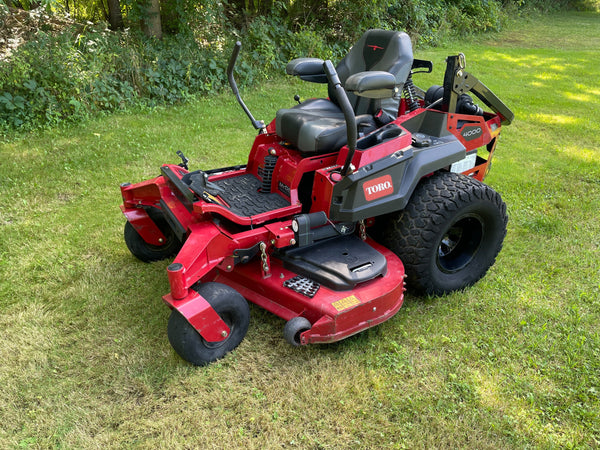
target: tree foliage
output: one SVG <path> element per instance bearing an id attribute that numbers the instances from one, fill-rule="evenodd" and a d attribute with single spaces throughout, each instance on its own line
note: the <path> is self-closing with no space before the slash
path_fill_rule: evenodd
<path id="1" fill-rule="evenodd" d="M 1 21 L 7 23 L 0 35 L 0 130 L 27 129 L 80 120 L 90 115 L 130 107 L 173 103 L 220 88 L 226 83 L 225 68 L 234 40 L 243 40 L 245 49 L 238 67 L 240 82 L 249 84 L 282 69 L 288 60 L 299 56 L 311 56 L 337 60 L 367 28 L 405 29 L 417 45 L 435 45 L 448 36 L 458 36 L 501 28 L 507 17 L 533 7 L 543 10 L 581 6 L 592 0 L 560 0 L 550 3 L 537 0 L 200 0 L 0 0 Z M 37 10 L 32 31 L 18 48 L 2 48 L 17 34 L 11 26 L 10 17 L 24 10 Z M 48 25 L 68 12 L 77 21 L 68 20 L 59 30 Z M 22 26 L 27 22 L 19 18 L 13 25 Z"/>

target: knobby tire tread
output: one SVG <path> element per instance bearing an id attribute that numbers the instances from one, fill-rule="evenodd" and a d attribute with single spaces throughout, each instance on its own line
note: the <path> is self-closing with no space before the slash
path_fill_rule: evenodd
<path id="1" fill-rule="evenodd" d="M 441 295 L 473 284 L 483 277 L 487 271 L 494 263 L 497 255 L 502 247 L 508 219 L 505 204 L 498 193 L 488 186 L 474 179 L 459 174 L 444 172 L 425 179 L 418 185 L 407 207 L 401 211 L 388 216 L 378 234 L 380 239 L 402 259 L 407 277 L 407 283 L 412 292 L 423 294 Z M 441 230 L 470 205 L 478 205 L 482 208 L 495 209 L 497 214 L 493 219 L 496 223 L 493 227 L 498 229 L 482 245 L 492 246 L 483 250 L 487 256 L 480 267 L 469 267 L 469 273 L 465 272 L 460 286 L 441 286 L 432 267 L 433 251 L 437 251 Z"/>

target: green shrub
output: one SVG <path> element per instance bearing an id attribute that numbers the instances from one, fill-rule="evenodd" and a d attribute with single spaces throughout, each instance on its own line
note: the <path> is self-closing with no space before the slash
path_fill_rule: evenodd
<path id="1" fill-rule="evenodd" d="M 134 106 L 153 106 L 184 101 L 192 96 L 219 90 L 226 85 L 226 67 L 234 40 L 242 39 L 244 46 L 237 68 L 240 84 L 250 84 L 276 73 L 282 73 L 286 63 L 295 57 L 310 56 L 338 61 L 367 28 L 377 28 L 406 30 L 417 45 L 434 46 L 450 36 L 459 36 L 499 29 L 507 17 L 533 8 L 541 11 L 579 7 L 597 7 L 598 0 L 561 0 L 549 3 L 537 0 L 340 0 L 333 2 L 312 1 L 305 3 L 276 0 L 268 2 L 169 0 L 169 29 L 178 31 L 159 40 L 145 38 L 139 31 L 111 32 L 101 23 L 93 26 L 71 25 L 58 32 L 40 22 L 32 38 L 13 52 L 9 60 L 0 61 L 0 132 L 4 134 L 9 130 L 26 130 L 82 120 L 87 117 Z M 139 1 L 121 1 L 127 10 L 129 24 L 140 18 Z M 266 14 L 263 6 L 272 5 Z"/>
<path id="2" fill-rule="evenodd" d="M 203 93 L 221 88 L 225 80 L 225 66 L 227 62 L 219 51 L 199 47 L 194 40 L 183 36 L 166 37 L 163 41 L 146 41 L 142 36 L 91 29 L 78 33 L 76 29 L 68 29 L 57 35 L 51 35 L 39 32 L 35 38 L 20 47 L 8 62 L 0 66 L 0 125 L 2 129 L 18 128 L 22 130 L 55 125 L 62 122 L 78 121 L 94 114 L 122 109 L 136 104 L 147 105 L 169 104 L 184 100 L 196 93 Z"/>

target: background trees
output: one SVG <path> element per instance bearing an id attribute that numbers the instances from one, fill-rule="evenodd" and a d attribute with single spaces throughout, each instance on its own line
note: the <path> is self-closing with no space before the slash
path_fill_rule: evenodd
<path id="1" fill-rule="evenodd" d="M 583 8 L 597 5 L 597 0 L 556 0 L 549 2 L 542 0 L 455 0 L 395 0 L 391 1 L 375 0 L 237 0 L 30 0 L 0 0 L 0 4 L 4 3 L 10 7 L 29 10 L 41 7 L 48 12 L 66 12 L 76 19 L 95 22 L 101 20 L 110 23 L 112 29 L 121 29 L 125 26 L 138 26 L 149 36 L 160 38 L 163 32 L 170 34 L 179 34 L 191 11 L 206 9 L 222 9 L 234 26 L 243 26 L 259 17 L 268 17 L 276 16 L 292 27 L 319 26 L 326 28 L 339 28 L 345 21 L 354 24 L 385 18 L 411 20 L 405 25 L 421 27 L 437 22 L 442 22 L 452 15 L 464 18 L 471 16 L 479 18 L 484 29 L 498 25 L 497 10 L 506 9 L 510 12 L 525 6 L 545 11 L 570 8 Z M 343 10 L 342 18 L 337 14 Z"/>
<path id="2" fill-rule="evenodd" d="M 238 70 L 240 82 L 248 85 L 282 71 L 288 60 L 299 56 L 312 56 L 337 60 L 368 27 L 407 30 L 417 46 L 434 46 L 448 37 L 501 29 L 506 21 L 518 14 L 578 7 L 598 8 L 600 0 L 557 0 L 550 2 L 539 0 L 483 0 L 0 0 L 0 134 L 78 120 L 100 112 L 126 108 L 133 105 L 150 106 L 184 101 L 191 96 L 217 90 L 226 82 L 225 70 L 230 50 L 235 40 L 243 40 L 244 48 Z"/>

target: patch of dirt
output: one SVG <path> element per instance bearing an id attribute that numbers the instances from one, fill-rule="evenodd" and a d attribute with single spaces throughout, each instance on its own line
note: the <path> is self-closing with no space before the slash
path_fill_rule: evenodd
<path id="1" fill-rule="evenodd" d="M 41 8 L 28 11 L 15 8 L 7 8 L 0 2 L 0 61 L 8 59 L 13 51 L 40 31 L 49 32 L 49 33 L 62 31 L 66 27 L 76 25 L 76 22 L 68 17 L 55 15 L 50 16 Z"/>

